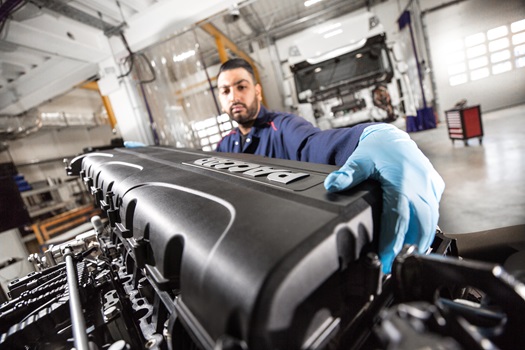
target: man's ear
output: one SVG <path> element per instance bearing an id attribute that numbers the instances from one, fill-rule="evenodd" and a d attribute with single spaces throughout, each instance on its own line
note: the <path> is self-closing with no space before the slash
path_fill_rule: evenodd
<path id="1" fill-rule="evenodd" d="M 255 85 L 256 95 L 259 102 L 262 102 L 262 86 L 258 83 Z"/>

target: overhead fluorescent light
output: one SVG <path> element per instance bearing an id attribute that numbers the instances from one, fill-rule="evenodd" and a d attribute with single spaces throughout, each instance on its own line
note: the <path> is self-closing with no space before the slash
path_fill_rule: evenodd
<path id="1" fill-rule="evenodd" d="M 195 55 L 195 50 L 189 50 L 178 55 L 174 55 L 173 57 L 173 61 L 176 62 L 180 62 L 185 60 L 186 59 Z"/>
<path id="2" fill-rule="evenodd" d="M 304 2 L 304 6 L 307 7 L 308 7 L 317 3 L 323 0 L 307 0 Z"/>

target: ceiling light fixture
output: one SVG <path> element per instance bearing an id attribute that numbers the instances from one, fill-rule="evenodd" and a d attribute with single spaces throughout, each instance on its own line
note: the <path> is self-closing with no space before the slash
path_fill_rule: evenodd
<path id="1" fill-rule="evenodd" d="M 321 2 L 323 0 L 307 0 L 304 2 L 304 6 L 307 7 L 308 7 L 317 3 Z"/>
<path id="2" fill-rule="evenodd" d="M 178 55 L 174 55 L 173 57 L 173 61 L 176 62 L 181 62 L 185 60 L 190 57 L 194 56 L 196 53 L 196 51 L 194 50 L 189 50 Z"/>

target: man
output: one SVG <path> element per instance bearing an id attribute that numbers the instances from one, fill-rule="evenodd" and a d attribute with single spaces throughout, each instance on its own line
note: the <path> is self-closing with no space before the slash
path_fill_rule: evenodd
<path id="1" fill-rule="evenodd" d="M 379 254 L 385 274 L 390 272 L 393 260 L 404 244 L 417 244 L 420 252 L 426 252 L 434 237 L 439 215 L 439 202 L 444 189 L 444 182 L 424 155 L 406 133 L 391 125 L 375 123 L 361 124 L 350 128 L 322 131 L 300 117 L 291 114 L 268 111 L 261 103 L 261 87 L 255 79 L 253 68 L 244 59 L 231 59 L 221 66 L 217 79 L 220 101 L 223 111 L 238 123 L 238 127 L 220 141 L 216 150 L 220 152 L 250 153 L 272 157 L 342 166 L 340 170 L 331 173 L 325 180 L 325 188 L 331 192 L 346 190 L 369 178 L 380 181 L 383 192 L 383 208 L 379 246 Z"/>

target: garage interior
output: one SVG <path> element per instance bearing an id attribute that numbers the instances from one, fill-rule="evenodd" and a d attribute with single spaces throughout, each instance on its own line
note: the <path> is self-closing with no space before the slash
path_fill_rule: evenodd
<path id="1" fill-rule="evenodd" d="M 263 87 L 265 105 L 272 109 L 296 113 L 323 128 L 336 128 L 335 117 L 318 108 L 323 102 L 302 102 L 294 82 L 293 49 L 302 49 L 314 29 L 371 14 L 381 24 L 393 69 L 388 86 L 396 112 L 395 120 L 389 122 L 407 132 L 445 180 L 446 188 L 440 203 L 439 226 L 444 233 L 463 234 L 525 224 L 525 7 L 522 0 L 491 1 L 487 0 L 293 0 L 199 1 L 135 0 L 105 1 L 91 0 L 6 1 L 0 3 L 0 159 L 2 176 L 15 168 L 21 186 L 19 195 L 27 212 L 22 225 L 3 225 L 4 232 L 0 234 L 0 262 L 17 260 L 0 271 L 0 281 L 5 292 L 9 282 L 33 271 L 33 266 L 25 260 L 29 254 L 42 252 L 42 241 L 34 231 L 41 223 L 90 205 L 91 199 L 80 180 L 65 177 L 63 158 L 71 159 L 84 152 L 121 146 L 123 141 L 136 141 L 145 144 L 212 151 L 216 144 L 233 126 L 221 113 L 212 92 L 218 67 L 225 57 L 249 57 L 256 67 Z M 482 134 L 465 139 L 451 139 L 447 112 L 479 105 Z M 418 119 L 421 95 L 425 107 L 430 106 L 435 125 L 414 130 L 411 122 Z M 405 12 L 412 14 L 409 34 L 401 28 L 400 19 Z M 76 234 L 90 226 L 87 219 L 64 230 Z M 2 210 L 9 208 L 8 190 L 3 189 Z M 345 32 L 335 38 L 354 42 L 352 34 Z M 219 132 L 211 135 L 210 119 Z"/>

